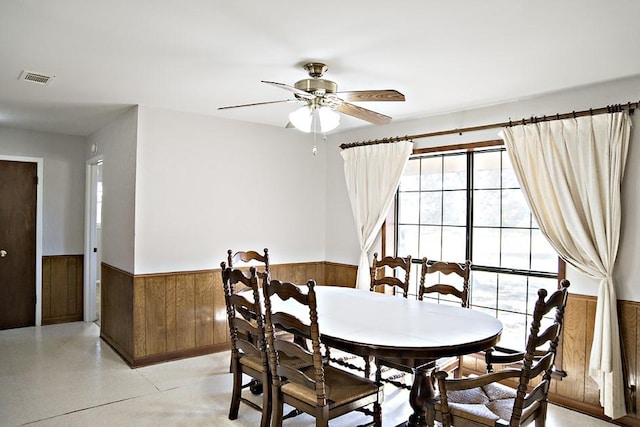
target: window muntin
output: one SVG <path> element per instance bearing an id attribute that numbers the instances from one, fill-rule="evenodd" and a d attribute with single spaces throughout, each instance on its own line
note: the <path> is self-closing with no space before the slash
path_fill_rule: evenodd
<path id="1" fill-rule="evenodd" d="M 433 260 L 456 261 L 472 260 L 471 289 L 471 308 L 488 312 L 500 319 L 505 326 L 500 345 L 515 348 L 523 348 L 538 288 L 550 290 L 557 288 L 558 257 L 541 233 L 529 209 L 504 147 L 474 151 L 437 153 L 411 158 L 399 185 L 396 230 L 396 251 L 399 256 L 410 254 L 417 262 L 423 257 Z M 410 294 L 417 295 L 420 266 L 414 265 Z M 439 303 L 454 303 L 446 298 L 436 297 Z"/>

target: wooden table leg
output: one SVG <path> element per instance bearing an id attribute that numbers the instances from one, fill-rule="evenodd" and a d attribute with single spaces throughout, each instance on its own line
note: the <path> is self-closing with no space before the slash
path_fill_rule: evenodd
<path id="1" fill-rule="evenodd" d="M 430 368 L 422 367 L 414 369 L 414 379 L 410 393 L 409 402 L 414 412 L 410 415 L 409 420 L 405 423 L 400 426 L 415 427 L 433 427 L 433 419 L 429 420 L 428 405 L 433 399 L 435 395 L 430 374 Z"/>

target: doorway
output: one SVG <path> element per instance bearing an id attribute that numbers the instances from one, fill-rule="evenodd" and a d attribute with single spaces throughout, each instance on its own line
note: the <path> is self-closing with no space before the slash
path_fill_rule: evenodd
<path id="1" fill-rule="evenodd" d="M 4 329 L 40 325 L 41 321 L 42 249 L 42 183 L 43 159 L 9 156 L 0 156 L 0 231 L 0 329 Z"/>
<path id="2" fill-rule="evenodd" d="M 85 229 L 85 256 L 84 301 L 84 320 L 88 322 L 95 322 L 100 325 L 100 273 L 102 245 L 101 225 L 102 211 L 102 167 L 103 163 L 102 156 L 97 156 L 87 161 L 86 190 Z"/>

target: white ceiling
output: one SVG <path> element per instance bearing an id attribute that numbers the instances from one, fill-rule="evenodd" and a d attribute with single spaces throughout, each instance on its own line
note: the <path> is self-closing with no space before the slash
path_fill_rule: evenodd
<path id="1" fill-rule="evenodd" d="M 301 65 L 310 60 L 324 62 L 330 67 L 325 77 L 338 83 L 340 90 L 396 89 L 405 94 L 406 102 L 367 102 L 359 105 L 401 120 L 505 102 L 577 86 L 640 74 L 639 0 L 541 0 L 537 1 L 499 0 L 413 1 L 327 0 L 321 2 L 245 0 L 222 1 L 206 0 L 0 0 L 0 126 L 87 136 L 131 106 L 137 104 L 283 127 L 295 104 L 279 104 L 218 111 L 221 106 L 292 98 L 290 92 L 259 82 L 269 80 L 290 84 L 307 76 Z M 22 70 L 55 75 L 55 80 L 45 86 L 18 80 Z M 372 125 L 344 115 L 339 130 Z"/>

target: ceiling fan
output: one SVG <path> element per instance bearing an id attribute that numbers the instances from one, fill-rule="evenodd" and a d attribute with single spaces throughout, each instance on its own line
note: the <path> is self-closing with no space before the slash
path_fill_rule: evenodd
<path id="1" fill-rule="evenodd" d="M 310 78 L 297 81 L 293 86 L 271 81 L 261 81 L 267 84 L 290 91 L 294 94 L 294 98 L 274 101 L 261 102 L 221 107 L 217 110 L 281 103 L 298 102 L 305 103 L 302 107 L 290 114 L 287 127 L 295 127 L 306 132 L 310 132 L 314 117 L 318 117 L 315 123 L 320 123 L 322 132 L 328 132 L 338 126 L 340 116 L 336 112 L 342 113 L 377 125 L 389 123 L 392 118 L 388 116 L 353 104 L 350 102 L 384 101 L 405 101 L 404 94 L 392 89 L 379 90 L 345 91 L 338 92 L 337 83 L 321 78 L 328 68 L 326 64 L 315 62 L 311 62 L 304 65 L 304 69 L 308 72 Z"/>

